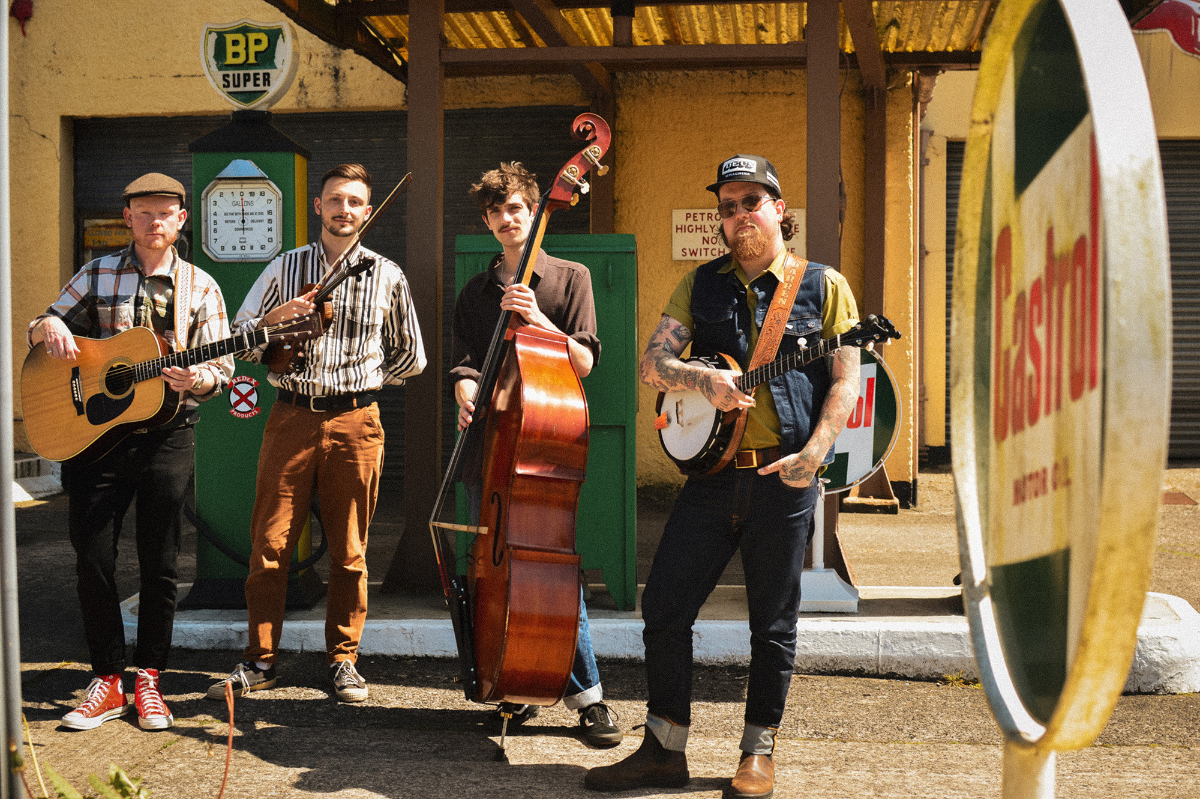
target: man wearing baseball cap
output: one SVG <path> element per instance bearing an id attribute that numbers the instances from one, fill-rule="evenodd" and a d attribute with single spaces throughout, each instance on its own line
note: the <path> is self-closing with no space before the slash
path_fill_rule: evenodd
<path id="1" fill-rule="evenodd" d="M 800 577 L 818 495 L 816 474 L 832 460 L 831 447 L 858 399 L 859 353 L 853 346 L 837 350 L 829 365 L 823 359 L 767 380 L 747 395 L 736 386 L 734 373 L 680 360 L 689 343 L 692 357 L 726 354 L 747 370 L 774 298 L 788 312 L 778 352 L 782 355 L 849 330 L 858 322 L 855 302 L 846 281 L 838 271 L 794 257 L 784 245 L 795 233 L 795 215 L 785 205 L 776 168 L 762 156 L 737 154 L 718 165 L 717 180 L 706 188 L 716 194 L 722 239 L 732 252 L 689 272 L 674 290 L 640 363 L 641 380 L 658 391 L 698 390 L 718 413 L 748 409 L 745 431 L 731 460 L 716 472 L 688 477 L 664 530 L 642 598 L 648 691 L 647 731 L 638 750 L 618 763 L 588 771 L 585 787 L 606 791 L 651 787 L 680 787 L 690 780 L 685 751 L 690 726 L 692 625 L 732 555 L 740 549 L 745 575 L 751 638 L 751 653 L 741 759 L 725 796 L 731 799 L 771 797 L 774 785 L 773 745 L 782 719 L 794 664 Z M 786 285 L 799 285 L 789 305 Z"/>
<path id="2" fill-rule="evenodd" d="M 167 667 L 176 601 L 177 560 L 183 507 L 194 470 L 194 425 L 198 419 L 197 404 L 218 395 L 234 374 L 232 356 L 194 365 L 163 368 L 161 378 L 180 399 L 176 415 L 160 426 L 134 431 L 97 459 L 81 455 L 62 463 L 62 482 L 69 499 L 69 536 L 77 557 L 77 586 L 94 677 L 80 706 L 63 716 L 62 725 L 68 729 L 89 730 L 136 707 L 142 729 L 166 729 L 174 724 L 159 687 L 160 672 Z M 230 337 L 221 289 L 209 275 L 180 258 L 173 245 L 186 219 L 186 192 L 180 181 L 160 173 L 148 173 L 129 184 L 124 191 L 124 218 L 133 242 L 122 252 L 93 260 L 77 272 L 46 312 L 31 322 L 27 337 L 30 347 L 43 343 L 50 358 L 74 362 L 80 354 L 76 336 L 107 340 L 137 326 L 152 328 L 174 351 L 192 349 Z M 122 680 L 126 662 L 124 629 L 115 579 L 115 556 L 122 518 L 136 495 L 135 537 L 141 577 L 137 640 L 132 663 L 137 669 L 134 706 L 129 705 Z M 116 341 L 110 349 L 121 355 Z"/>

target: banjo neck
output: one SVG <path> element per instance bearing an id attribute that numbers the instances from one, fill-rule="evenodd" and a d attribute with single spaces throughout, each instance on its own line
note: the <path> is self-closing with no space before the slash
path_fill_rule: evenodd
<path id="1" fill-rule="evenodd" d="M 738 388 L 745 394 L 751 394 L 757 385 L 795 369 L 803 368 L 809 364 L 834 352 L 842 346 L 842 335 L 838 334 L 828 339 L 821 340 L 814 346 L 797 350 L 791 353 L 779 356 L 771 362 L 745 372 L 735 379 Z"/>

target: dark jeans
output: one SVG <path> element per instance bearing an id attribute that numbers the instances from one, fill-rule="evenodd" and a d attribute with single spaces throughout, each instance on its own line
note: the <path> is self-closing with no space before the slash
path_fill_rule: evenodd
<path id="1" fill-rule="evenodd" d="M 583 601 L 581 584 L 580 615 L 576 650 L 572 669 L 564 696 L 564 703 L 570 709 L 583 710 L 582 704 L 586 706 L 602 700 L 602 695 L 582 697 L 584 693 L 597 688 L 600 684 L 600 678 L 591 639 L 586 607 Z M 478 524 L 481 506 L 481 486 L 464 483 L 469 503 L 472 524 Z M 580 697 L 584 702 L 568 702 L 573 697 Z"/>
<path id="2" fill-rule="evenodd" d="M 115 575 L 118 541 L 122 520 L 131 502 L 136 495 L 135 533 L 140 575 L 137 645 L 134 654 L 134 666 L 161 670 L 167 666 L 175 614 L 177 567 L 183 506 L 194 469 L 194 431 L 191 425 L 132 434 L 99 460 L 84 464 L 65 462 L 62 471 L 63 485 L 69 497 L 69 535 L 77 556 L 77 587 L 93 671 L 99 675 L 121 672 L 125 667 L 125 639 Z"/>
<path id="3" fill-rule="evenodd" d="M 678 497 L 659 544 L 642 599 L 649 713 L 683 726 L 690 725 L 693 651 L 692 626 L 734 552 L 740 547 L 745 574 L 751 638 L 751 653 L 745 722 L 762 727 L 779 728 L 794 666 L 800 583 L 804 554 L 813 530 L 813 514 L 818 493 L 816 485 L 803 490 L 788 489 L 777 475 L 759 476 L 754 469 L 737 469 L 731 465 L 714 476 L 689 479 Z"/>

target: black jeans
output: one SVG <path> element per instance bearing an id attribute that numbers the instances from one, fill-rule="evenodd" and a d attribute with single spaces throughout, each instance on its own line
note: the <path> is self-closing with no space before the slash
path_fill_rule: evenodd
<path id="1" fill-rule="evenodd" d="M 649 713 L 680 725 L 690 725 L 693 645 L 692 626 L 734 552 L 740 547 L 745 574 L 751 638 L 751 653 L 745 722 L 762 727 L 779 728 L 794 666 L 800 583 L 804 554 L 813 531 L 814 508 L 819 493 L 815 485 L 798 491 L 784 486 L 778 474 L 759 476 L 754 469 L 736 469 L 732 464 L 714 476 L 689 479 L 679 495 L 660 541 L 642 599 Z"/>
<path id="2" fill-rule="evenodd" d="M 137 497 L 135 529 L 140 578 L 137 643 L 133 664 L 139 668 L 164 669 L 167 665 L 175 613 L 182 510 L 194 469 L 194 429 L 189 425 L 129 435 L 101 459 L 85 464 L 63 463 L 62 480 L 69 497 L 69 533 L 76 555 L 77 587 L 93 672 L 99 675 L 121 672 L 125 667 L 125 639 L 115 574 L 118 542 L 123 518 L 133 498 Z"/>

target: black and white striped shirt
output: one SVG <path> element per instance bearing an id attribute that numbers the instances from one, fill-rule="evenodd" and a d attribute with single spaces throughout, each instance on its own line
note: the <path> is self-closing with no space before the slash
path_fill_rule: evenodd
<path id="1" fill-rule="evenodd" d="M 398 385 L 425 369 L 426 361 L 422 339 L 407 281 L 399 265 L 361 246 L 347 255 L 346 263 L 352 265 L 362 258 L 374 258 L 375 266 L 362 274 L 343 281 L 332 294 L 333 320 L 326 334 L 307 343 L 307 356 L 299 367 L 286 375 L 268 374 L 271 384 L 305 395 L 328 395 L 373 391 L 386 384 Z M 231 326 L 238 333 L 257 327 L 264 315 L 302 293 L 303 286 L 319 282 L 328 267 L 320 241 L 276 257 L 253 284 Z M 264 347 L 238 356 L 260 363 Z"/>

